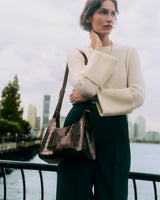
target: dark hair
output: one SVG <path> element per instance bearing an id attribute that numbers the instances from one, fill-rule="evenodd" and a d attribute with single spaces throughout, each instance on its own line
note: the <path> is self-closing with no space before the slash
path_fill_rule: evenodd
<path id="1" fill-rule="evenodd" d="M 92 28 L 92 27 L 91 23 L 88 23 L 87 20 L 88 18 L 93 16 L 94 12 L 99 9 L 104 1 L 107 1 L 105 0 L 87 0 L 86 4 L 85 4 L 84 8 L 80 17 L 80 26 L 85 30 L 90 32 Z M 111 0 L 114 4 L 117 14 L 118 12 L 118 4 L 117 0 Z"/>

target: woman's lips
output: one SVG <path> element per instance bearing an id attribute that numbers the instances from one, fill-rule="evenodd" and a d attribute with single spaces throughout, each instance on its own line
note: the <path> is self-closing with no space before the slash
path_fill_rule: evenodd
<path id="1" fill-rule="evenodd" d="M 105 25 L 104 28 L 111 29 L 112 27 L 112 25 Z"/>

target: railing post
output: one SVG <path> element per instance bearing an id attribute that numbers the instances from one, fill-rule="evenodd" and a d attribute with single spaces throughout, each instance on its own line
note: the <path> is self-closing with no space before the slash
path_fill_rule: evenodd
<path id="1" fill-rule="evenodd" d="M 133 177 L 132 181 L 133 180 L 134 193 L 135 195 L 135 200 L 138 200 L 137 195 L 137 188 L 135 179 Z"/>
<path id="2" fill-rule="evenodd" d="M 22 177 L 23 187 L 23 200 L 26 200 L 26 189 L 25 178 L 24 171 L 25 170 L 21 169 L 20 168 Z"/>
<path id="3" fill-rule="evenodd" d="M 44 200 L 44 191 L 43 178 L 41 170 L 39 170 L 40 181 L 41 185 L 41 200 Z"/>
<path id="4" fill-rule="evenodd" d="M 156 183 L 157 182 L 153 181 L 154 192 L 155 200 L 157 200 L 157 192 Z"/>
<path id="5" fill-rule="evenodd" d="M 4 191 L 4 200 L 6 200 L 7 194 L 6 180 L 6 177 L 4 168 L 1 168 L 2 172 L 3 179 Z"/>

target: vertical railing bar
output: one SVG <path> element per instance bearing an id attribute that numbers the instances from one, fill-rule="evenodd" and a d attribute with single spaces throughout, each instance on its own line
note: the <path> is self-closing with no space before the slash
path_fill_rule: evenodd
<path id="1" fill-rule="evenodd" d="M 44 189 L 43 178 L 41 170 L 39 170 L 40 181 L 41 185 L 41 200 L 44 200 Z"/>
<path id="2" fill-rule="evenodd" d="M 1 168 L 2 172 L 3 179 L 4 191 L 4 200 L 6 200 L 7 194 L 6 180 L 6 177 L 4 168 Z"/>
<path id="3" fill-rule="evenodd" d="M 153 181 L 154 192 L 155 200 L 157 200 L 157 190 L 156 183 L 157 182 Z"/>
<path id="4" fill-rule="evenodd" d="M 23 200 L 26 200 L 26 189 L 25 178 L 24 171 L 25 170 L 21 169 L 20 168 L 22 177 L 23 187 Z"/>
<path id="5" fill-rule="evenodd" d="M 133 180 L 134 193 L 135 195 L 135 200 L 138 200 L 137 195 L 137 188 L 135 179 L 133 177 L 132 181 Z"/>

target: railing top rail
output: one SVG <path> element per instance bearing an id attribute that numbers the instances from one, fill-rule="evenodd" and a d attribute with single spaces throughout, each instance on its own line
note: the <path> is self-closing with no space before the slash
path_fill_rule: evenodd
<path id="1" fill-rule="evenodd" d="M 41 170 L 48 171 L 57 172 L 58 168 L 58 166 L 57 165 L 49 164 L 32 163 L 24 162 L 15 161 L 5 160 L 0 160 L 0 167 L 6 168 L 23 169 L 37 170 Z M 158 174 L 139 173 L 137 172 L 130 172 L 129 178 L 132 179 L 148 181 L 153 181 L 160 182 L 160 175 Z"/>
<path id="2" fill-rule="evenodd" d="M 56 165 L 46 164 L 34 163 L 22 162 L 16 161 L 4 160 L 0 160 L 0 167 L 8 168 L 21 169 L 39 170 L 49 171 L 56 172 L 57 172 L 58 166 Z"/>
<path id="3" fill-rule="evenodd" d="M 139 180 L 149 181 L 153 181 L 160 182 L 160 175 L 159 174 L 155 174 L 143 173 L 134 172 L 130 172 L 129 178 Z"/>

